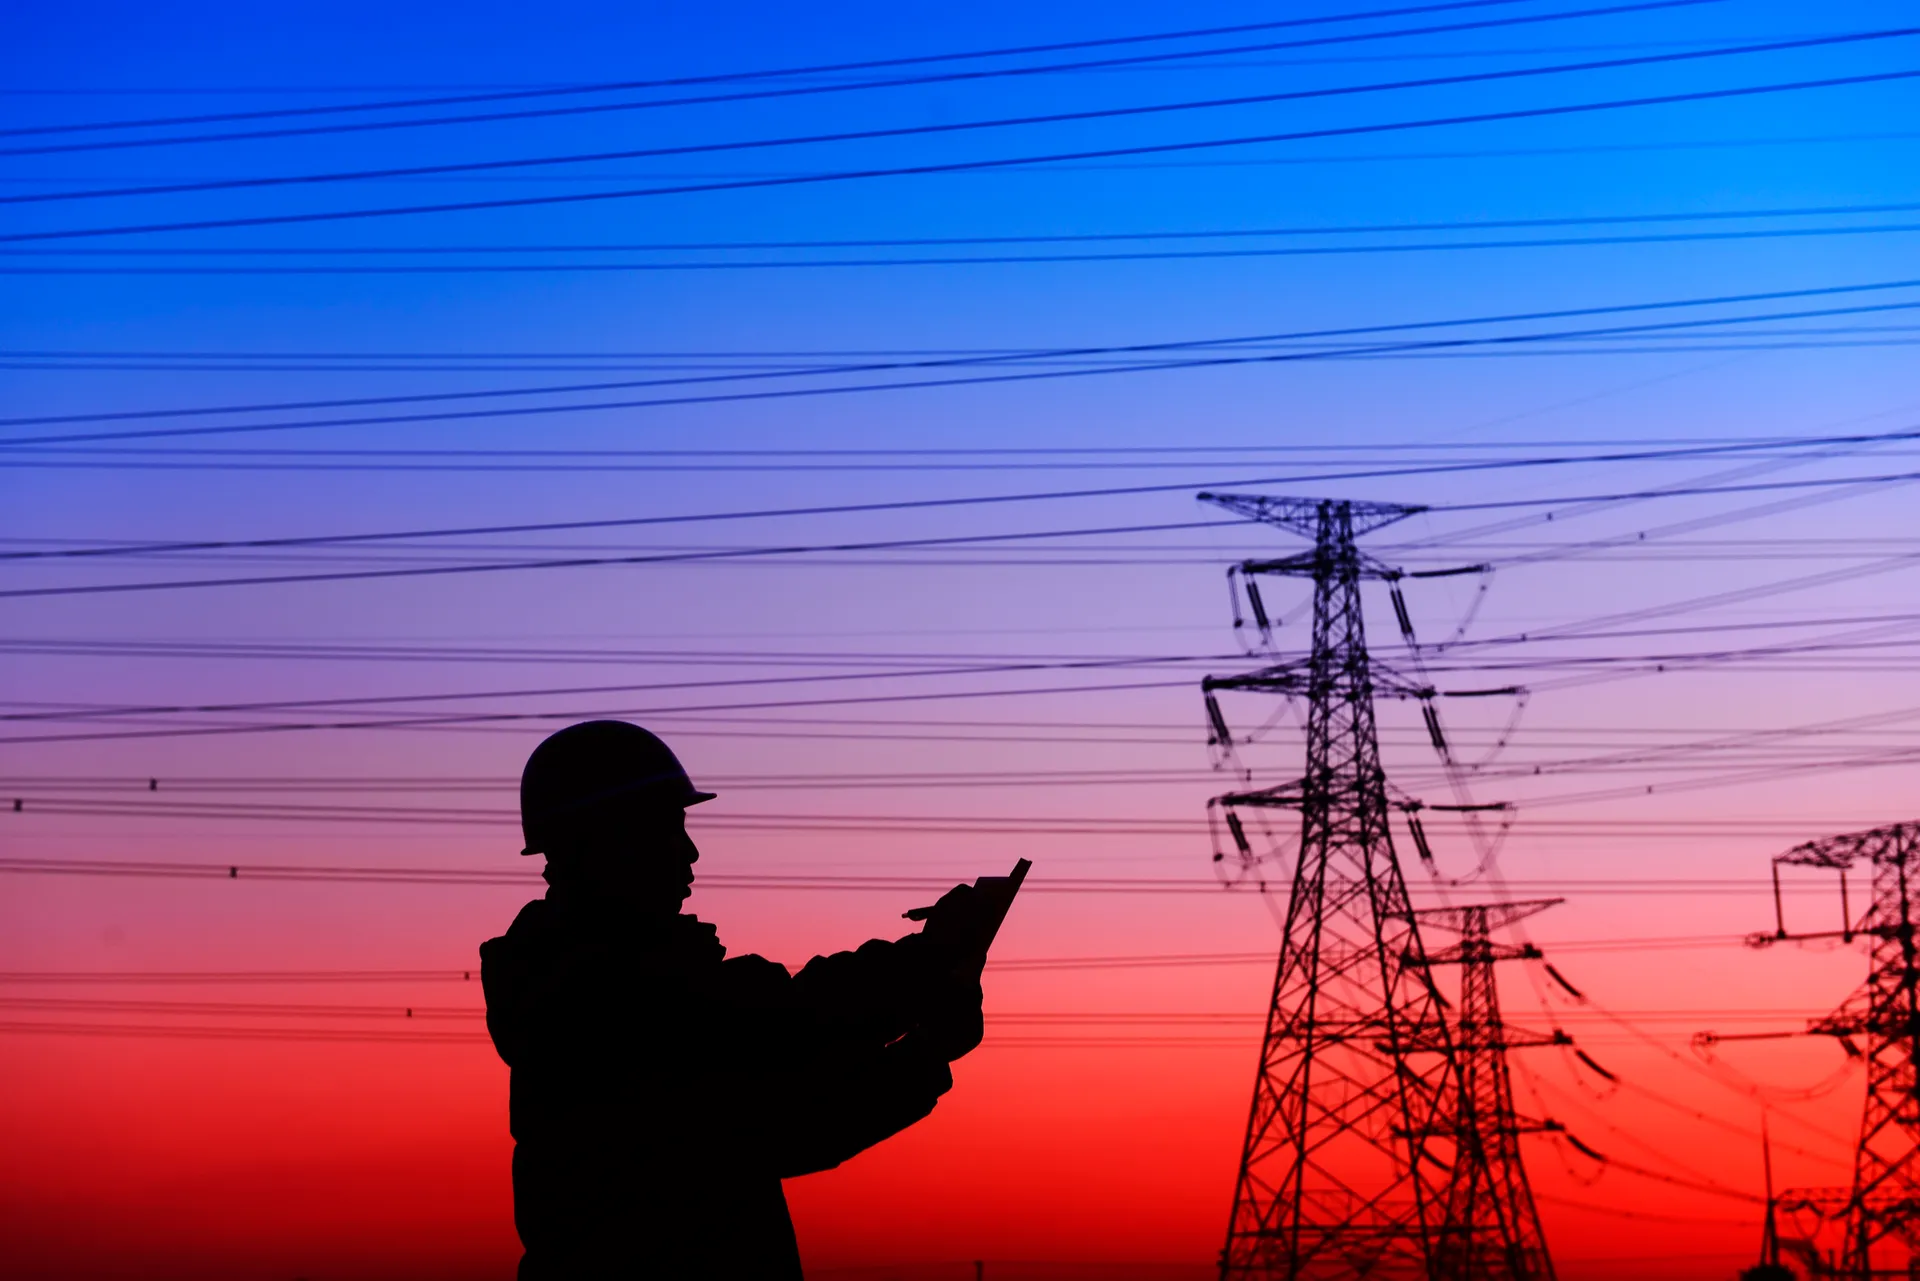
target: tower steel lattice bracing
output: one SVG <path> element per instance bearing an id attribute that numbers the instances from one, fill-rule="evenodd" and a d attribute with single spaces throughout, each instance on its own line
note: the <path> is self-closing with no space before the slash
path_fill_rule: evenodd
<path id="1" fill-rule="evenodd" d="M 1553 1281 L 1554 1272 L 1517 1142 L 1520 1134 L 1560 1128 L 1553 1122 L 1522 1119 L 1515 1112 L 1507 1054 L 1508 1050 L 1571 1043 L 1564 1033 L 1540 1034 L 1509 1026 L 1502 1017 L 1495 976 L 1496 961 L 1539 958 L 1533 946 L 1494 943 L 1490 931 L 1539 912 L 1559 899 L 1426 909 L 1415 913 L 1421 924 L 1458 934 L 1457 944 L 1428 953 L 1429 964 L 1460 966 L 1460 997 L 1454 1022 L 1458 1073 L 1457 1106 L 1448 1132 L 1456 1144 L 1455 1164 L 1432 1271 L 1435 1281 Z"/>
<path id="2" fill-rule="evenodd" d="M 1906 823 L 1802 844 L 1775 860 L 1777 879 L 1779 866 L 1811 866 L 1840 872 L 1843 928 L 1835 933 L 1789 934 L 1782 918 L 1773 939 L 1818 938 L 1867 939 L 1871 965 L 1867 982 L 1831 1015 L 1811 1022 L 1808 1032 L 1835 1037 L 1864 1060 L 1867 1080 L 1862 1122 L 1856 1146 L 1852 1186 L 1844 1191 L 1790 1190 L 1779 1199 L 1783 1212 L 1819 1215 L 1845 1224 L 1838 1275 L 1859 1279 L 1891 1275 L 1920 1276 L 1920 1088 L 1915 1066 L 1920 1064 L 1920 951 L 1916 948 L 1915 881 L 1920 875 L 1920 823 Z M 1846 872 L 1863 862 L 1871 868 L 1872 899 L 1863 915 L 1853 918 L 1846 896 Z"/>
<path id="3" fill-rule="evenodd" d="M 1314 584 L 1312 647 L 1307 658 L 1204 683 L 1216 736 L 1225 728 L 1213 693 L 1227 689 L 1302 694 L 1307 702 L 1306 769 L 1297 783 L 1217 797 L 1213 803 L 1244 855 L 1250 851 L 1240 812 L 1280 806 L 1299 810 L 1300 837 L 1260 1061 L 1220 1269 L 1221 1278 L 1428 1278 L 1446 1212 L 1455 1143 L 1450 1136 L 1454 1071 L 1453 1047 L 1392 841 L 1374 718 L 1374 681 L 1362 620 L 1360 580 L 1384 571 L 1356 548 L 1354 537 L 1414 513 L 1418 508 L 1354 502 L 1201 495 L 1229 510 L 1312 538 L 1309 554 L 1240 566 L 1241 573 L 1307 576 Z"/>

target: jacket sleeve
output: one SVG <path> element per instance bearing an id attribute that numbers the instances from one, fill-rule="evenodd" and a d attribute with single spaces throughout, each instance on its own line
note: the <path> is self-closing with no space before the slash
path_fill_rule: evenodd
<path id="1" fill-rule="evenodd" d="M 756 1144 L 780 1178 L 827 1170 L 925 1117 L 953 1083 L 942 1041 L 923 1027 L 951 1002 L 942 970 L 912 936 L 898 943 L 873 941 L 852 952 L 817 958 L 791 979 L 770 962 L 744 957 L 725 963 L 745 985 L 762 985 L 763 999 L 780 989 L 765 1030 L 779 1048 L 765 1059 L 767 1073 L 760 1094 L 769 1104 L 759 1119 Z M 973 983 L 970 1009 L 978 1022 L 978 985 Z"/>
<path id="2" fill-rule="evenodd" d="M 954 1083 L 947 1062 L 910 1035 L 890 1045 L 823 1054 L 790 1078 L 792 1104 L 770 1130 L 769 1156 L 774 1174 L 783 1179 L 830 1169 L 925 1118 Z"/>

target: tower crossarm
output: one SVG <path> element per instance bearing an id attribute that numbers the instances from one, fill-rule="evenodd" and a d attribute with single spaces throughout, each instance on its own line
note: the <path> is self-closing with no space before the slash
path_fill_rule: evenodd
<path id="1" fill-rule="evenodd" d="M 1348 538 L 1357 537 L 1429 509 L 1422 506 L 1345 500 L 1202 492 L 1198 498 L 1251 520 L 1280 527 L 1310 539 L 1317 539 L 1322 528 L 1323 513 L 1340 512 L 1347 517 L 1345 532 Z"/>
<path id="2" fill-rule="evenodd" d="M 1479 1134 L 1509 1137 L 1525 1134 L 1564 1133 L 1567 1126 L 1556 1120 L 1514 1116 L 1507 1120 L 1495 1122 L 1481 1122 L 1478 1127 Z M 1434 1137 L 1459 1137 L 1461 1133 L 1459 1127 L 1442 1125 L 1428 1128 L 1424 1133 Z"/>
<path id="3" fill-rule="evenodd" d="M 1807 1034 L 1837 1037 L 1867 1037 L 1910 1040 L 1920 1035 L 1920 1012 L 1896 1003 L 1890 1003 L 1875 1009 L 1867 993 L 1856 993 L 1831 1014 L 1808 1022 Z"/>
<path id="4" fill-rule="evenodd" d="M 1305 693 L 1309 690 L 1310 672 L 1308 663 L 1302 659 L 1273 665 L 1238 675 L 1205 677 L 1202 682 L 1203 693 L 1227 690 L 1279 693 Z"/>
<path id="5" fill-rule="evenodd" d="M 1515 901 L 1476 905 L 1465 905 L 1418 909 L 1412 914 L 1421 924 L 1463 935 L 1470 935 L 1508 926 L 1564 902 L 1563 898 Z"/>
<path id="6" fill-rule="evenodd" d="M 1777 1206 L 1780 1212 L 1787 1214 L 1810 1214 L 1825 1218 L 1840 1218 L 1846 1214 L 1852 1199 L 1851 1189 L 1838 1187 L 1789 1189 L 1782 1192 L 1777 1199 Z"/>
<path id="7" fill-rule="evenodd" d="M 1356 548 L 1346 548 L 1335 559 L 1318 549 L 1284 557 L 1242 561 L 1238 566 L 1239 573 L 1248 576 L 1316 577 L 1323 574 L 1345 570 L 1360 578 L 1394 581 L 1404 576 L 1402 571 Z"/>
<path id="8" fill-rule="evenodd" d="M 1776 857 L 1775 863 L 1843 870 L 1857 862 L 1904 865 L 1920 861 L 1920 822 L 1903 822 L 1874 829 L 1829 837 L 1803 843 Z"/>
<path id="9" fill-rule="evenodd" d="M 1534 944 L 1501 944 L 1483 940 L 1463 942 L 1429 952 L 1424 959 L 1429 965 L 1464 964 L 1517 960 L 1535 960 L 1543 958 L 1544 953 Z"/>
<path id="10" fill-rule="evenodd" d="M 1297 809 L 1305 802 L 1301 786 L 1297 783 L 1287 783 L 1264 789 L 1223 794 L 1212 799 L 1208 804 L 1228 809 L 1240 808 Z"/>
<path id="11" fill-rule="evenodd" d="M 1573 1038 L 1563 1030 L 1557 1029 L 1547 1033 L 1518 1028 L 1503 1023 L 1491 1028 L 1476 1028 L 1466 1025 L 1457 1025 L 1456 1042 L 1461 1051 L 1498 1051 L 1569 1046 L 1573 1044 Z"/>

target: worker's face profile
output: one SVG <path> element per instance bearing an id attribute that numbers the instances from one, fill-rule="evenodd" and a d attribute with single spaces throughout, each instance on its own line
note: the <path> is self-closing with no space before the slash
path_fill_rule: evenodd
<path id="1" fill-rule="evenodd" d="M 642 803 L 612 807 L 594 816 L 574 851 L 553 851 L 549 855 L 589 876 L 600 891 L 621 898 L 677 906 L 690 895 L 698 849 L 687 832 L 682 808 Z"/>
<path id="2" fill-rule="evenodd" d="M 623 817 L 616 830 L 616 838 L 633 860 L 659 868 L 663 872 L 682 873 L 690 885 L 692 878 L 692 864 L 698 861 L 699 851 L 686 830 L 685 811 L 677 806 L 639 808 Z"/>

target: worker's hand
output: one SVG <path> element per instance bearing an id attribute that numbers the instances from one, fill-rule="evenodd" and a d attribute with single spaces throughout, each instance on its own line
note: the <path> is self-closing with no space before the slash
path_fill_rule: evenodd
<path id="1" fill-rule="evenodd" d="M 941 1059 L 950 1062 L 961 1057 L 979 1045 L 983 1037 L 982 990 L 978 982 L 954 977 L 944 977 L 931 986 L 915 1030 L 924 1045 Z"/>
<path id="2" fill-rule="evenodd" d="M 922 935 L 928 946 L 937 950 L 955 966 L 968 968 L 975 976 L 984 965 L 990 923 L 989 916 L 990 906 L 983 895 L 971 884 L 961 884 L 946 893 L 932 907 L 915 909 L 907 914 L 910 919 L 924 920 Z"/>

